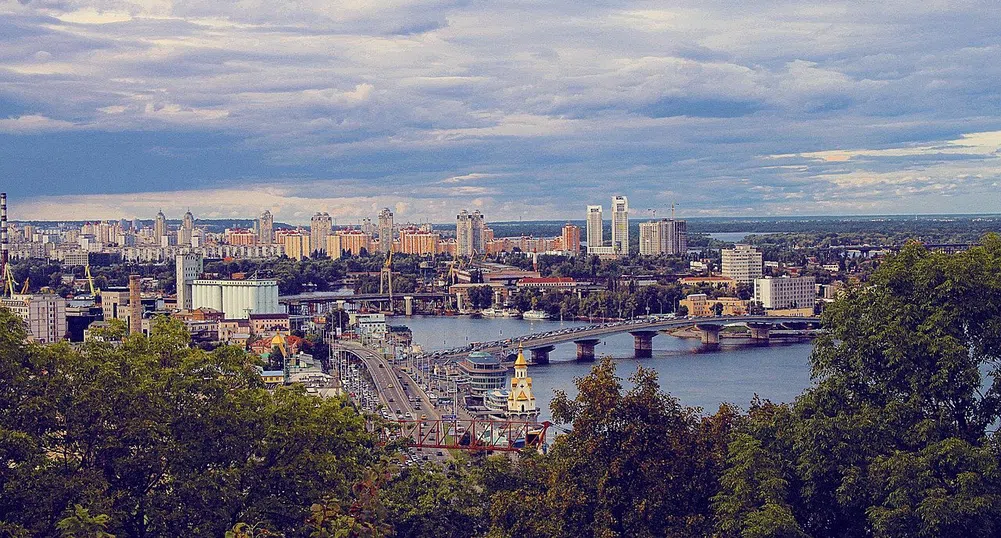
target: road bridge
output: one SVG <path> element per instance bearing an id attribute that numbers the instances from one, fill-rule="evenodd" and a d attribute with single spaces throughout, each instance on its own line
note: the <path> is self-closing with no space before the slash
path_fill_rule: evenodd
<path id="1" fill-rule="evenodd" d="M 694 326 L 701 332 L 703 344 L 710 347 L 719 346 L 719 334 L 723 327 L 734 325 L 748 326 L 752 339 L 766 342 L 772 328 L 803 329 L 819 327 L 819 317 L 764 316 L 721 316 L 719 317 L 679 318 L 658 317 L 651 319 L 615 322 L 565 329 L 559 331 L 528 335 L 508 340 L 482 343 L 424 354 L 439 360 L 452 361 L 459 360 L 471 351 L 483 351 L 506 356 L 514 351 L 519 344 L 530 351 L 533 363 L 544 364 L 549 363 L 549 353 L 559 344 L 573 342 L 577 344 L 577 360 L 594 360 L 594 349 L 602 337 L 629 332 L 634 338 L 634 349 L 637 357 L 650 357 L 652 353 L 652 339 L 663 330 Z"/>
<path id="2" fill-rule="evenodd" d="M 341 302 L 346 303 L 374 305 L 386 310 L 396 310 L 399 306 L 403 306 L 402 311 L 409 315 L 413 314 L 415 307 L 415 303 L 427 304 L 444 305 L 449 297 L 446 293 L 434 292 L 380 294 L 345 294 L 341 292 L 312 292 L 303 294 L 280 296 L 279 303 L 285 305 L 290 313 L 305 314 L 316 314 L 335 310 L 336 305 Z"/>

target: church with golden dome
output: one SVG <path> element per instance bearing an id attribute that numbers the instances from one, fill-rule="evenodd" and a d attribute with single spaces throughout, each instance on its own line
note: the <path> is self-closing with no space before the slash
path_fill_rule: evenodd
<path id="1" fill-rule="evenodd" d="M 537 406 L 535 397 L 532 391 L 532 378 L 527 375 L 528 364 L 524 356 L 522 347 L 519 346 L 517 358 L 514 364 L 514 376 L 511 383 L 507 401 L 507 416 L 512 419 L 533 420 L 537 418 L 539 412 Z"/>

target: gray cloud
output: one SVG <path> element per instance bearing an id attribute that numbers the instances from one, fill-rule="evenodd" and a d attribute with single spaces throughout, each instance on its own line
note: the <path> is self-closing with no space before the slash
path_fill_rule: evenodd
<path id="1" fill-rule="evenodd" d="M 902 151 L 916 145 L 939 146 L 964 134 L 999 131 L 1001 26 L 992 1 L 886 2 L 870 5 L 844 1 L 809 4 L 791 1 L 731 2 L 481 2 L 450 0 L 251 2 L 230 3 L 177 0 L 59 0 L 3 4 L 0 11 L 0 127 L 11 151 L 41 139 L 60 152 L 59 132 L 121 133 L 148 132 L 222 136 L 232 144 L 195 153 L 161 139 L 143 151 L 161 156 L 186 155 L 184 173 L 191 176 L 213 159 L 258 159 L 231 177 L 206 176 L 200 187 L 208 191 L 262 178 L 296 198 L 370 200 L 392 205 L 391 199 L 445 218 L 465 203 L 516 216 L 574 217 L 585 203 L 604 202 L 613 191 L 628 194 L 641 206 L 665 207 L 675 200 L 693 214 L 942 211 L 990 210 L 998 204 L 996 155 Z M 79 170 L 91 166 L 85 161 L 45 170 L 54 196 L 69 192 Z M 810 152 L 883 150 L 879 158 L 833 163 L 809 157 Z M 157 161 L 161 176 L 175 173 L 169 162 Z M 107 159 L 106 149 L 93 151 L 93 160 Z M 106 192 L 99 181 L 90 186 L 94 195 Z"/>

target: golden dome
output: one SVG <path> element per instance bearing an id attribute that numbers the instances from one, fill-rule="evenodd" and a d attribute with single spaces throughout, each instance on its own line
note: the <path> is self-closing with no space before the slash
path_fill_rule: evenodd
<path id="1" fill-rule="evenodd" d="M 522 367 L 526 367 L 527 369 L 528 364 L 524 357 L 523 351 L 523 347 L 520 343 L 519 346 L 517 358 L 514 364 L 514 368 Z"/>

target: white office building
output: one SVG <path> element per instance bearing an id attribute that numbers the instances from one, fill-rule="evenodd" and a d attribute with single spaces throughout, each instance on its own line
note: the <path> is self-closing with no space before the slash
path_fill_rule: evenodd
<path id="1" fill-rule="evenodd" d="M 603 235 L 603 223 L 602 206 L 598 205 L 588 205 L 586 219 L 586 240 L 589 253 L 594 248 L 598 248 L 602 247 L 604 242 Z"/>
<path id="2" fill-rule="evenodd" d="M 765 309 L 772 309 L 813 308 L 816 301 L 816 281 L 814 277 L 797 277 L 759 278 L 754 281 L 754 295 L 755 301 L 760 302 Z"/>
<path id="3" fill-rule="evenodd" d="M 211 308 L 224 312 L 226 319 L 247 319 L 252 314 L 282 313 L 283 310 L 278 301 L 278 280 L 262 279 L 240 280 L 221 280 L 199 279 L 192 282 L 192 309 L 206 307 Z"/>
<path id="4" fill-rule="evenodd" d="M 193 310 L 192 305 L 192 284 L 200 276 L 203 271 L 203 259 L 200 253 L 187 253 L 185 254 L 178 254 L 175 259 L 177 308 L 181 310 Z"/>
<path id="5" fill-rule="evenodd" d="M 738 283 L 750 284 L 763 276 L 763 254 L 749 245 L 739 244 L 732 249 L 722 249 L 721 275 L 734 279 Z"/>
<path id="6" fill-rule="evenodd" d="M 617 254 L 626 255 L 629 253 L 629 235 L 628 212 L 628 199 L 624 196 L 613 196 L 611 210 L 612 214 L 612 244 Z"/>

